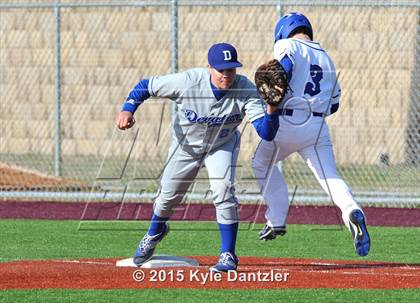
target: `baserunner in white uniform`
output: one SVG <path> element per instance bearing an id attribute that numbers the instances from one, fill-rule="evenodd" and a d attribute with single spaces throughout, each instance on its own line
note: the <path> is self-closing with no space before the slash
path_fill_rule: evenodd
<path id="1" fill-rule="evenodd" d="M 263 102 L 256 90 L 256 86 L 244 76 L 236 74 L 236 68 L 243 66 L 238 60 L 236 48 L 227 43 L 217 43 L 208 50 L 208 67 L 191 69 L 180 73 L 162 76 L 157 76 L 141 80 L 130 93 L 116 121 L 118 128 L 125 129 L 132 127 L 134 123 L 133 114 L 141 103 L 151 96 L 167 98 L 175 102 L 176 112 L 173 122 L 172 142 L 161 180 L 160 189 L 156 200 L 149 230 L 140 242 L 133 259 L 135 265 L 141 265 L 152 257 L 155 247 L 169 231 L 168 220 L 174 209 L 182 200 L 201 167 L 207 168 L 221 239 L 221 245 L 219 262 L 209 270 L 219 272 L 237 269 L 238 259 L 235 253 L 235 247 L 238 228 L 238 202 L 235 196 L 234 187 L 235 170 L 240 144 L 240 134 L 237 129 L 246 114 L 260 136 L 263 140 L 272 140 L 278 128 L 278 115 L 275 107 L 267 106 L 267 114 Z"/>
<path id="2" fill-rule="evenodd" d="M 329 132 L 325 117 L 335 113 L 339 107 L 340 91 L 334 63 L 318 42 L 314 42 L 312 27 L 308 19 L 300 13 L 291 13 L 284 16 L 278 21 L 275 31 L 274 58 L 278 60 L 287 74 L 289 88 L 279 111 L 279 129 L 273 142 L 261 141 L 253 159 L 253 169 L 262 193 L 267 204 L 267 210 L 265 216 L 267 221 L 266 225 L 259 235 L 261 240 L 271 240 L 286 233 L 287 216 L 289 207 L 288 196 L 288 188 L 282 173 L 276 164 L 296 152 L 302 157 L 309 167 L 322 187 L 340 209 L 342 213 L 342 219 L 353 235 L 356 252 L 361 256 L 367 255 L 370 248 L 370 239 L 367 231 L 364 212 L 355 201 L 350 190 L 336 170 L 336 164 Z"/>

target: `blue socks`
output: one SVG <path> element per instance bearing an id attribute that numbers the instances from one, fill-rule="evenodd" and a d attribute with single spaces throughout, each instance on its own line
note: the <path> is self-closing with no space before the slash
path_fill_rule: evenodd
<path id="1" fill-rule="evenodd" d="M 153 215 L 151 219 L 150 226 L 148 231 L 148 235 L 153 236 L 158 234 L 162 232 L 164 228 L 165 224 L 168 220 L 170 218 L 164 218 L 160 217 L 153 213 Z"/>
<path id="2" fill-rule="evenodd" d="M 238 228 L 238 223 L 228 224 L 224 224 L 218 223 L 218 226 L 221 238 L 221 253 L 225 252 L 229 252 L 235 254 L 235 248 L 237 236 Z M 153 236 L 158 234 L 162 232 L 164 228 L 165 224 L 169 218 L 164 218 L 160 217 L 155 214 L 153 214 L 148 232 L 148 235 Z"/>
<path id="3" fill-rule="evenodd" d="M 226 252 L 230 252 L 234 254 L 235 254 L 235 248 L 238 229 L 238 223 L 228 224 L 224 224 L 218 223 L 219 230 L 221 238 L 221 253 Z"/>

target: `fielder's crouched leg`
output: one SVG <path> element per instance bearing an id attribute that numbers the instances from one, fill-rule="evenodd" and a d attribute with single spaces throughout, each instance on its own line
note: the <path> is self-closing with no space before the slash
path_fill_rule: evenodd
<path id="1" fill-rule="evenodd" d="M 179 203 L 180 203 L 183 197 L 183 194 L 172 194 L 169 196 L 170 198 L 161 192 L 155 202 L 154 206 L 154 210 L 149 229 L 140 242 L 134 254 L 133 260 L 134 264 L 138 266 L 142 265 L 153 257 L 154 251 L 159 242 L 161 242 L 168 233 L 170 229 L 167 221 L 173 212 L 173 207 Z"/>

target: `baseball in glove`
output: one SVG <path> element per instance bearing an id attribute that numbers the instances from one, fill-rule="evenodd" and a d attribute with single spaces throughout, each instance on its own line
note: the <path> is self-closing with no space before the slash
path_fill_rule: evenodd
<path id="1" fill-rule="evenodd" d="M 273 59 L 259 66 L 255 73 L 255 83 L 260 94 L 267 104 L 274 106 L 278 106 L 282 101 L 287 92 L 288 86 L 288 81 L 286 73 L 284 69 L 276 59 Z"/>

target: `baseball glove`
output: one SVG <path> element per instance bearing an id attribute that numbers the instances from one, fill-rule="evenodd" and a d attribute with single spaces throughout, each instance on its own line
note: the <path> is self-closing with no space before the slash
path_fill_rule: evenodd
<path id="1" fill-rule="evenodd" d="M 284 69 L 276 59 L 272 59 L 258 67 L 257 71 L 255 73 L 255 83 L 260 94 L 267 104 L 274 106 L 278 106 L 282 101 L 287 92 L 288 86 L 288 80 Z"/>

